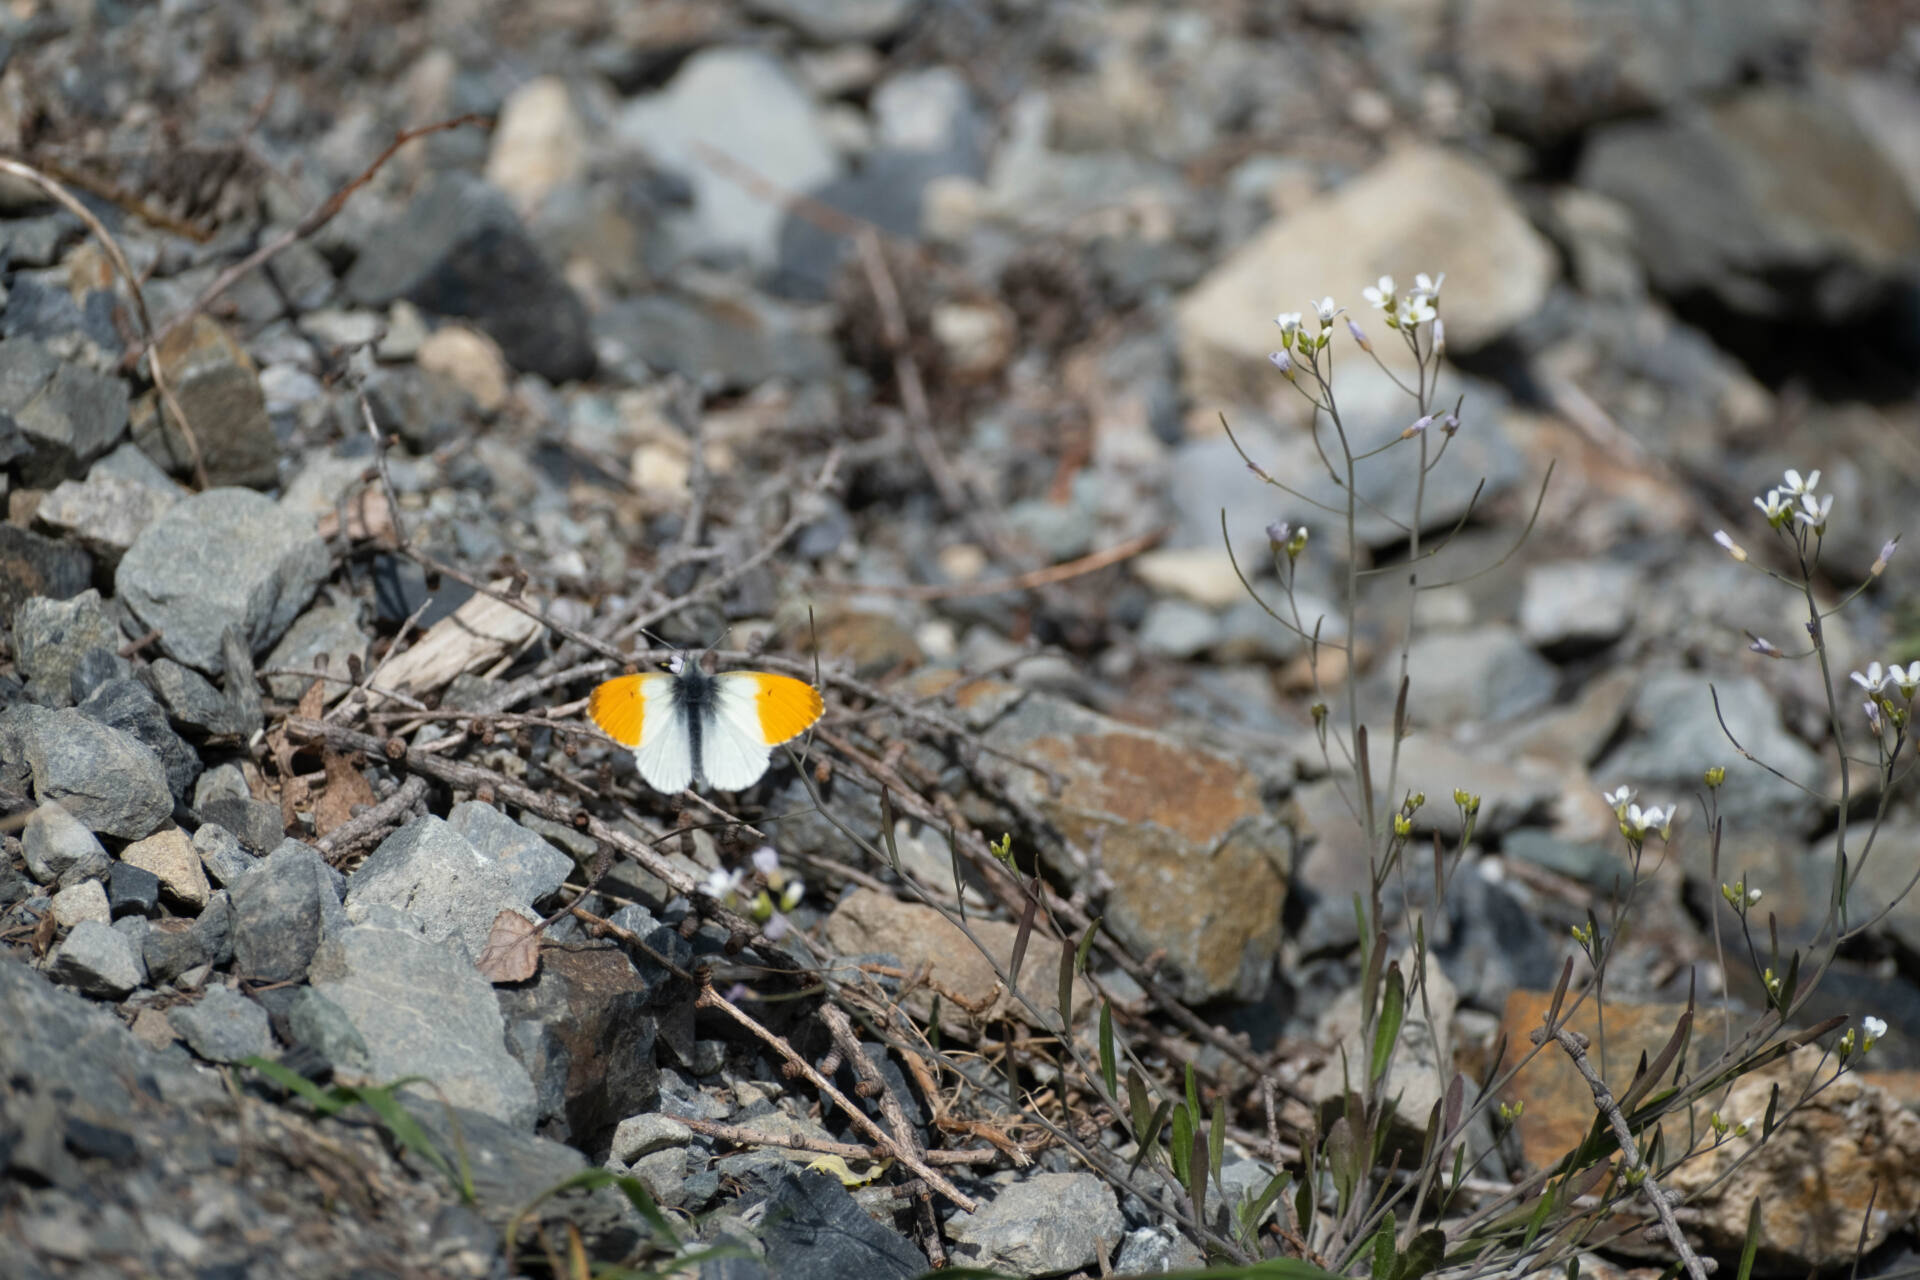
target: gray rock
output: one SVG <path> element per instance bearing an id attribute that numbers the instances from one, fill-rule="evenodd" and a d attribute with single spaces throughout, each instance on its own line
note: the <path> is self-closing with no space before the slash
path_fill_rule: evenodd
<path id="1" fill-rule="evenodd" d="M 107 924 L 90 920 L 78 924 L 50 956 L 46 972 L 55 982 L 72 987 L 84 994 L 117 1000 L 140 987 L 147 978 L 139 955 L 130 941 Z"/>
<path id="2" fill-rule="evenodd" d="M 317 1053 L 334 1066 L 364 1073 L 369 1068 L 371 1057 L 365 1042 L 344 1010 L 311 987 L 305 987 L 297 993 L 288 1008 L 288 1029 L 294 1043 Z"/>
<path id="3" fill-rule="evenodd" d="M 1631 623 L 1640 575 L 1632 566 L 1618 563 L 1574 560 L 1539 564 L 1527 570 L 1519 612 L 1520 627 L 1527 641 L 1545 650 L 1560 653 L 1579 653 L 1602 647 L 1618 639 Z"/>
<path id="4" fill-rule="evenodd" d="M 66 600 L 89 588 L 93 571 L 93 558 L 81 548 L 34 533 L 11 524 L 0 524 L 0 616 L 10 617 L 20 605 L 37 596 Z"/>
<path id="5" fill-rule="evenodd" d="M 611 1141 L 609 1157 L 623 1164 L 630 1164 L 644 1156 L 669 1147 L 685 1147 L 692 1141 L 692 1131 L 672 1117 L 659 1114 L 643 1114 L 630 1117 L 620 1122 Z"/>
<path id="6" fill-rule="evenodd" d="M 145 686 L 130 678 L 115 678 L 102 682 L 79 704 L 78 711 L 89 719 L 128 734 L 152 750 L 162 764 L 170 793 L 176 803 L 184 802 L 203 767 L 197 753 L 171 729 L 166 713 Z"/>
<path id="7" fill-rule="evenodd" d="M 1223 634 L 1222 622 L 1213 611 L 1185 600 L 1159 599 L 1151 603 L 1138 629 L 1138 641 L 1143 651 L 1156 656 L 1178 659 L 1192 658 L 1212 648 L 1221 641 Z"/>
<path id="8" fill-rule="evenodd" d="M 502 1016 L 492 988 L 454 940 L 436 944 L 408 931 L 371 925 L 349 927 L 321 945 L 311 964 L 311 986 L 343 1011 L 369 1049 L 370 1074 L 384 1080 L 413 1074 L 432 1080 L 454 1105 L 470 1107 L 517 1127 L 530 1127 L 536 1117 L 534 1089 L 525 1069 L 506 1052 Z"/>
<path id="9" fill-rule="evenodd" d="M 251 1056 L 266 1056 L 273 1049 L 269 1016 L 266 1010 L 231 987 L 215 985 L 208 988 L 197 1002 L 173 1006 L 168 1015 L 170 1024 L 200 1058 L 217 1063 L 232 1063 Z"/>
<path id="10" fill-rule="evenodd" d="M 74 667 L 69 679 L 68 700 L 77 705 L 83 702 L 101 685 L 129 674 L 132 665 L 113 651 L 95 648 L 81 654 Z"/>
<path id="11" fill-rule="evenodd" d="M 773 264 L 784 211 L 703 158 L 702 145 L 719 149 L 785 191 L 812 192 L 833 178 L 841 167 L 814 102 L 785 64 L 761 49 L 710 47 L 688 59 L 664 90 L 632 100 L 614 121 L 613 132 L 618 142 L 681 176 L 693 188 L 692 208 L 663 220 L 662 229 L 670 240 L 672 257 L 738 254 L 758 268 Z"/>
<path id="12" fill-rule="evenodd" d="M 93 831 L 128 839 L 144 838 L 170 817 L 174 806 L 163 764 L 152 750 L 130 734 L 97 722 L 73 709 L 52 710 L 22 703 L 0 713 L 0 756 L 25 761 L 29 768 L 35 797 L 42 805 L 53 800 Z"/>
<path id="13" fill-rule="evenodd" d="M 246 642 L 237 626 L 228 626 L 222 634 L 221 649 L 228 716 L 236 737 L 249 743 L 264 725 L 264 708 L 251 656 Z"/>
<path id="14" fill-rule="evenodd" d="M 259 378 L 251 360 L 222 324 L 202 312 L 167 338 L 163 352 L 175 396 L 194 429 L 209 486 L 271 487 L 278 482 L 279 444 L 268 417 Z M 171 412 L 162 415 L 151 398 L 137 405 L 133 417 L 133 438 L 145 452 L 177 475 L 192 474 L 193 453 Z"/>
<path id="15" fill-rule="evenodd" d="M 1628 783 L 1644 791 L 1640 803 L 1678 802 L 1698 791 L 1704 769 L 1721 764 L 1727 772 L 1718 803 L 1729 830 L 1787 825 L 1799 828 L 1816 819 L 1824 770 L 1821 758 L 1784 727 L 1772 696 L 1758 680 L 1743 676 L 1716 678 L 1700 673 L 1674 671 L 1651 674 L 1643 681 L 1632 707 L 1633 734 L 1592 769 L 1592 777 L 1606 790 Z M 1742 758 L 1728 739 L 1728 732 L 1749 752 L 1783 777 Z"/>
<path id="16" fill-rule="evenodd" d="M 919 238 L 924 217 L 926 187 L 939 177 L 978 173 L 979 164 L 970 147 L 943 151 L 902 150 L 884 146 L 868 154 L 857 171 L 838 176 L 811 192 L 811 197 L 835 208 L 860 210 L 861 216 L 881 230 L 907 238 Z M 781 223 L 778 244 L 778 269 L 771 286 L 784 296 L 808 300 L 827 299 L 837 276 L 857 249 L 851 238 L 827 229 L 794 212 Z"/>
<path id="17" fill-rule="evenodd" d="M 60 890 L 52 896 L 51 909 L 56 923 L 63 928 L 71 928 L 86 920 L 110 924 L 112 916 L 106 890 L 98 880 L 83 880 Z"/>
<path id="18" fill-rule="evenodd" d="M 1504 720 L 1544 705 L 1552 699 L 1558 680 L 1556 671 L 1509 626 L 1492 625 L 1454 632 L 1438 632 L 1417 636 L 1408 654 L 1409 716 L 1414 723 L 1431 727 Z"/>
<path id="19" fill-rule="evenodd" d="M 15 464 L 22 484 L 45 489 L 82 472 L 88 462 L 110 449 L 127 427 L 129 394 L 126 382 L 59 359 L 37 342 L 17 337 L 0 343 L 0 415 L 10 416 L 31 449 L 26 457 Z"/>
<path id="20" fill-rule="evenodd" d="M 1177 1232 L 1167 1228 L 1144 1227 L 1129 1232 L 1113 1264 L 1116 1274 L 1132 1276 L 1146 1276 L 1174 1270 L 1203 1269 L 1205 1260 L 1200 1251 Z"/>
<path id="21" fill-rule="evenodd" d="M 509 364 L 557 383 L 584 378 L 593 372 L 595 361 L 585 308 L 566 282 L 545 262 L 504 195 L 483 181 L 463 172 L 444 173 L 393 222 L 368 238 L 344 282 L 349 295 L 364 305 L 384 307 L 403 296 L 426 311 L 469 319 L 498 342 Z"/>
<path id="22" fill-rule="evenodd" d="M 574 859 L 489 804 L 478 801 L 467 801 L 455 806 L 448 814 L 447 824 L 483 855 L 494 860 L 506 871 L 515 901 L 533 906 L 560 888 L 574 869 Z"/>
<path id="23" fill-rule="evenodd" d="M 153 921 L 143 943 L 142 951 L 152 982 L 167 982 L 195 968 L 222 965 L 233 957 L 232 945 L 234 914 L 229 893 L 217 890 L 197 918 L 172 917 Z"/>
<path id="24" fill-rule="evenodd" d="M 230 887 L 243 875 L 259 864 L 260 859 L 246 852 L 235 835 L 217 823 L 205 822 L 195 832 L 191 841 L 213 885 Z"/>
<path id="25" fill-rule="evenodd" d="M 765 1245 L 768 1270 L 783 1280 L 836 1280 L 856 1276 L 878 1280 L 905 1280 L 924 1274 L 928 1263 L 916 1247 L 866 1213 L 836 1178 L 820 1172 L 796 1172 L 785 1162 L 762 1161 L 749 1175 L 767 1184 L 769 1193 L 761 1219 L 761 1237 Z"/>
<path id="26" fill-rule="evenodd" d="M 161 646 L 172 658 L 211 674 L 222 670 L 221 635 L 228 625 L 241 627 L 253 652 L 263 651 L 277 641 L 312 597 L 330 569 L 329 554 L 309 523 L 283 512 L 273 501 L 249 489 L 229 488 L 204 491 L 177 504 L 144 530 L 115 573 L 116 592 L 144 624 L 162 631 Z"/>
<path id="27" fill-rule="evenodd" d="M 903 152 L 940 155 L 955 165 L 948 172 L 979 176 L 984 170 L 986 128 L 966 79 L 950 66 L 930 66 L 901 71 L 888 77 L 875 88 L 870 103 L 878 146 Z"/>
<path id="28" fill-rule="evenodd" d="M 1499 846 L 1502 857 L 1516 858 L 1603 890 L 1632 874 L 1619 841 L 1577 841 L 1565 839 L 1544 828 L 1521 828 L 1507 833 Z"/>
<path id="29" fill-rule="evenodd" d="M 540 1085 L 543 1131 L 563 1133 L 578 1145 L 588 1145 L 632 1115 L 657 1108 L 661 1073 L 656 1065 L 655 1039 L 672 989 L 647 983 L 622 951 L 612 948 L 550 949 L 532 981 L 497 990 L 498 1003 L 509 1028 L 509 1049 Z"/>
<path id="30" fill-rule="evenodd" d="M 210 681 L 192 669 L 165 657 L 154 659 L 145 670 L 145 677 L 173 721 L 204 737 L 235 737 L 228 700 Z"/>
<path id="31" fill-rule="evenodd" d="M 178 501 L 182 495 L 109 475 L 98 475 L 97 465 L 83 481 L 65 480 L 43 499 L 35 514 L 36 522 L 62 535 L 71 536 L 110 566 L 117 563 L 145 527 Z"/>
<path id="32" fill-rule="evenodd" d="M 251 795 L 244 773 L 236 764 L 226 763 L 217 766 L 205 772 L 195 785 L 193 802 L 196 807 L 203 807 L 222 798 L 248 799 Z"/>
<path id="33" fill-rule="evenodd" d="M 879 42 L 898 31 L 917 7 L 919 0 L 749 0 L 745 7 L 754 15 L 780 21 L 817 43 Z"/>
<path id="34" fill-rule="evenodd" d="M 200 815 L 206 821 L 216 823 L 234 834 L 246 851 L 259 855 L 265 855 L 280 847 L 286 839 L 283 814 L 279 806 L 271 802 L 226 796 L 219 796 L 197 807 Z"/>
<path id="35" fill-rule="evenodd" d="M 82 657 L 95 649 L 115 654 L 125 640 L 116 624 L 108 614 L 97 591 L 89 589 L 65 601 L 39 597 L 29 599 L 14 611 L 12 619 L 15 665 L 33 699 L 54 707 L 70 704 L 72 676 Z M 132 668 L 121 659 L 120 665 L 128 671 Z"/>
<path id="36" fill-rule="evenodd" d="M 1737 315 L 1782 321 L 1797 317 L 1826 323 L 1866 315 L 1920 247 L 1920 219 L 1898 173 L 1843 107 L 1805 90 L 1769 86 L 1746 92 L 1698 111 L 1611 126 L 1595 132 L 1582 155 L 1580 185 L 1619 201 L 1632 212 L 1637 252 L 1656 288 L 1669 295 L 1706 294 Z"/>
<path id="37" fill-rule="evenodd" d="M 116 860 L 109 870 L 106 892 L 111 916 L 130 914 L 149 916 L 158 908 L 160 884 L 158 877 L 151 871 Z"/>
<path id="38" fill-rule="evenodd" d="M 322 939 L 346 926 L 345 914 L 335 888 L 334 873 L 313 849 L 289 840 L 230 886 L 234 913 L 233 941 L 237 975 L 267 981 L 297 981 L 303 979 Z"/>
<path id="39" fill-rule="evenodd" d="M 947 1222 L 946 1233 L 956 1246 L 956 1257 L 967 1265 L 1034 1276 L 1055 1275 L 1094 1265 L 1097 1259 L 1107 1256 L 1123 1237 L 1126 1227 L 1112 1188 L 1092 1173 L 1038 1174 L 1006 1187 L 976 1214 L 957 1213 Z"/>
<path id="40" fill-rule="evenodd" d="M 1453 44 L 1469 93 L 1494 111 L 1504 129 L 1535 138 L 1557 138 L 1611 118 L 1646 115 L 1711 97 L 1752 70 L 1798 63 L 1815 29 L 1817 9 L 1799 0 L 1696 0 L 1680 5 L 1641 0 L 1465 0 L 1451 19 L 1457 26 Z"/>
<path id="41" fill-rule="evenodd" d="M 444 820 L 430 815 L 416 819 L 387 838 L 348 879 L 346 906 L 350 919 L 360 919 L 370 906 L 385 905 L 403 910 L 420 922 L 429 941 L 456 940 L 471 960 L 483 953 L 494 920 L 503 910 L 516 909 L 536 920 L 503 864 L 482 854 Z"/>
<path id="42" fill-rule="evenodd" d="M 21 834 L 23 854 L 30 874 L 42 884 L 53 884 L 71 877 L 98 878 L 107 874 L 112 860 L 86 825 L 57 803 L 40 804 L 28 817 Z"/>
<path id="43" fill-rule="evenodd" d="M 596 336 L 607 349 L 610 362 L 639 366 L 657 372 L 675 372 L 717 389 L 748 389 L 775 377 L 805 382 L 825 375 L 837 366 L 835 351 L 825 334 L 807 327 L 800 316 L 784 305 L 747 293 L 706 299 L 658 291 L 607 306 L 594 320 Z"/>
<path id="44" fill-rule="evenodd" d="M 315 606 L 299 617 L 262 664 L 267 669 L 317 670 L 316 660 L 325 657 L 324 673 L 338 681 L 349 680 L 350 658 L 365 659 L 369 640 L 360 623 L 360 610 L 357 604 Z M 296 701 L 312 681 L 304 676 L 266 676 L 268 690 L 278 699 Z M 349 685 L 328 683 L 325 699 L 330 702 L 345 694 Z"/>

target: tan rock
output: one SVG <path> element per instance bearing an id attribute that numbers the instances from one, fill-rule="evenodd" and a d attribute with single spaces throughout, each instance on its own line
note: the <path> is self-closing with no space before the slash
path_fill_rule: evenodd
<path id="1" fill-rule="evenodd" d="M 169 829 L 154 834 L 127 847 L 120 855 L 122 861 L 153 873 L 159 880 L 163 889 L 178 903 L 197 910 L 206 906 L 211 894 L 211 888 L 201 861 L 188 836 L 178 829 Z"/>
<path id="2" fill-rule="evenodd" d="M 446 376 L 463 389 L 483 412 L 496 412 L 506 401 L 509 391 L 508 366 L 499 345 L 490 337 L 463 326 L 451 325 L 435 331 L 420 343 L 416 356 L 417 363 L 422 369 Z"/>
<path id="3" fill-rule="evenodd" d="M 1742 1247 L 1751 1202 L 1761 1201 L 1761 1247 L 1773 1269 L 1799 1273 L 1847 1265 L 1860 1253 L 1870 1253 L 1913 1222 L 1920 1211 L 1920 1120 L 1885 1091 L 1851 1073 L 1832 1081 L 1836 1065 L 1811 1044 L 1771 1067 L 1738 1081 L 1718 1109 L 1730 1123 L 1747 1122 L 1751 1130 L 1685 1162 L 1666 1176 L 1664 1186 L 1691 1199 L 1707 1247 L 1730 1253 Z M 1761 1121 L 1777 1086 L 1783 1109 L 1813 1086 L 1820 1091 L 1762 1142 Z"/>
<path id="4" fill-rule="evenodd" d="M 1446 273 L 1442 305 L 1449 345 L 1472 350 L 1500 336 L 1540 306 L 1555 275 L 1555 256 L 1494 173 L 1465 155 L 1437 147 L 1406 148 L 1290 217 L 1277 220 L 1229 257 L 1181 299 L 1177 311 L 1180 348 L 1192 396 L 1203 401 L 1261 405 L 1274 390 L 1277 378 L 1266 356 L 1277 344 L 1276 312 L 1305 310 L 1310 299 L 1330 294 L 1368 327 L 1377 346 L 1391 337 L 1359 295 L 1381 275 L 1393 275 L 1404 290 L 1417 272 Z"/>
<path id="5" fill-rule="evenodd" d="M 1161 548 L 1143 553 L 1131 562 L 1134 574 L 1160 594 L 1181 597 L 1211 608 L 1224 608 L 1247 598 L 1247 593 L 1234 570 L 1233 564 L 1224 547 Z"/>
<path id="6" fill-rule="evenodd" d="M 875 890 L 861 889 L 840 902 L 826 923 L 827 942 L 841 955 L 881 952 L 898 956 L 908 971 L 926 970 L 927 984 L 910 991 L 905 1004 L 917 1017 L 929 1017 L 934 994 L 941 993 L 941 1028 L 952 1034 L 970 1034 L 973 1027 L 1005 1016 L 1042 1026 L 1019 1000 L 1011 998 L 995 970 L 1008 970 L 1019 929 L 1011 923 L 971 918 L 967 925 L 992 957 L 991 962 L 959 926 L 934 908 L 915 902 L 903 902 Z M 1019 977 L 1019 991 L 1044 1019 L 1057 1018 L 1059 968 L 1062 944 L 1037 929 L 1030 937 Z M 1089 1008 L 1094 995 L 1083 979 L 1076 979 L 1074 1009 Z"/>
<path id="7" fill-rule="evenodd" d="M 531 215 L 554 189 L 583 175 L 586 165 L 586 129 L 573 104 L 566 81 L 556 76 L 542 76 L 516 89 L 502 105 L 485 171 L 486 179 L 505 192 L 523 216 Z"/>
<path id="8" fill-rule="evenodd" d="M 68 930 L 87 919 L 110 924 L 111 916 L 109 901 L 104 888 L 98 880 L 84 880 L 60 890 L 51 897 L 51 909 L 57 925 Z"/>
<path id="9" fill-rule="evenodd" d="M 1258 780 L 1241 762 L 1196 744 L 1100 716 L 1059 698 L 1034 693 L 1023 699 L 988 732 L 994 746 L 1023 754 L 1052 772 L 1060 785 L 1056 793 L 1045 776 L 1028 769 L 1010 771 L 1011 787 L 1083 851 L 1098 851 L 1099 873 L 1108 885 L 1106 926 L 1138 955 L 1159 954 L 1176 975 L 1184 999 L 1198 1002 L 1232 993 L 1249 1000 L 1266 990 L 1279 940 L 1281 912 L 1286 901 L 1289 842 L 1261 804 Z M 1061 857 L 1052 868 L 1076 885 L 1091 879 L 1096 870 Z"/>

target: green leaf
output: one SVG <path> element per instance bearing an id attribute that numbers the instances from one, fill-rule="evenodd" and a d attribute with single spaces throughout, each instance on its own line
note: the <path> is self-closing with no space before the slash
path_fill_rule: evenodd
<path id="1" fill-rule="evenodd" d="M 1243 1206 L 1240 1212 L 1240 1225 L 1243 1233 L 1250 1234 L 1256 1231 L 1265 1217 L 1292 1179 L 1291 1171 L 1282 1169 L 1273 1176 L 1259 1195 Z"/>
<path id="2" fill-rule="evenodd" d="M 515 1246 L 523 1226 L 545 1201 L 569 1191 L 580 1190 L 590 1193 L 610 1185 L 618 1188 L 664 1246 L 677 1251 L 682 1247 L 679 1238 L 643 1183 L 631 1175 L 617 1174 L 603 1168 L 584 1169 L 543 1190 L 514 1213 L 506 1229 L 507 1257 L 515 1256 Z"/>
<path id="3" fill-rule="evenodd" d="M 1388 966 L 1380 1017 L 1376 1026 L 1368 1081 L 1370 1086 L 1378 1083 L 1387 1071 L 1404 1018 L 1405 1008 L 1404 978 L 1396 960 Z"/>
<path id="4" fill-rule="evenodd" d="M 1196 1075 L 1190 1062 L 1185 1066 L 1184 1077 L 1184 1093 L 1187 1107 L 1196 1123 L 1203 1114 L 1198 1095 Z"/>
<path id="5" fill-rule="evenodd" d="M 1061 1031 L 1063 1038 L 1071 1039 L 1072 1017 L 1072 993 L 1074 974 L 1074 951 L 1062 946 L 1058 977 L 1058 995 L 1057 1006 L 1061 1020 Z"/>
<path id="6" fill-rule="evenodd" d="M 1034 926 L 1039 904 L 1038 893 L 1030 893 L 1019 922 L 1009 966 L 1009 986 L 1017 989 L 1019 977 Z"/>
<path id="7" fill-rule="evenodd" d="M 1207 1138 L 1205 1132 L 1196 1132 L 1192 1138 L 1188 1161 L 1188 1177 L 1187 1184 L 1196 1223 L 1206 1223 L 1205 1207 L 1208 1171 L 1207 1160 Z"/>
<path id="8" fill-rule="evenodd" d="M 1757 1195 L 1751 1204 L 1746 1234 L 1741 1253 L 1735 1280 L 1750 1280 L 1752 1269 L 1757 1255 L 1762 1221 L 1761 1214 L 1761 1199 Z"/>
<path id="9" fill-rule="evenodd" d="M 1111 1001 L 1103 1000 L 1099 1023 L 1099 1048 L 1102 1077 L 1109 1096 L 1117 1099 L 1117 1062 L 1115 1051 Z M 1130 1088 L 1135 1074 L 1130 1067 L 1129 1074 Z"/>
<path id="10" fill-rule="evenodd" d="M 1776 1082 L 1771 1086 L 1768 1103 L 1763 1120 L 1762 1143 L 1770 1138 L 1775 1126 L 1780 1096 L 1780 1085 Z"/>
<path id="11" fill-rule="evenodd" d="M 1395 1238 L 1397 1227 L 1395 1215 L 1389 1212 L 1374 1236 L 1372 1249 L 1371 1274 L 1373 1280 L 1392 1280 L 1395 1258 Z"/>
<path id="12" fill-rule="evenodd" d="M 1128 1102 L 1136 1138 L 1145 1144 L 1147 1127 L 1153 1113 L 1151 1098 L 1142 1077 L 1136 1068 L 1129 1066 L 1127 1074 Z"/>
<path id="13" fill-rule="evenodd" d="M 472 1203 L 473 1193 L 470 1177 L 458 1172 L 434 1144 L 424 1128 L 397 1100 L 393 1091 L 406 1084 L 424 1080 L 424 1077 L 406 1077 L 382 1088 L 360 1088 L 360 1100 L 372 1110 L 403 1148 L 417 1151 L 447 1177 L 468 1203 Z M 459 1129 L 449 1107 L 449 1125 L 457 1133 Z"/>
<path id="14" fill-rule="evenodd" d="M 250 1067 L 283 1089 L 299 1097 L 324 1116 L 331 1116 L 354 1101 L 352 1091 L 340 1088 L 325 1092 L 311 1081 L 279 1063 L 257 1056 L 250 1056 L 239 1061 L 238 1065 Z"/>
<path id="15" fill-rule="evenodd" d="M 1446 1232 L 1439 1228 L 1429 1228 L 1416 1234 L 1410 1242 L 1407 1249 L 1397 1260 L 1393 1280 L 1421 1280 L 1442 1264 L 1447 1242 Z"/>
<path id="16" fill-rule="evenodd" d="M 1216 1184 L 1224 1186 L 1221 1180 L 1224 1151 L 1224 1141 L 1227 1124 L 1225 1097 L 1223 1093 L 1216 1097 L 1209 1133 L 1208 1166 Z"/>
<path id="17" fill-rule="evenodd" d="M 1170 1154 L 1173 1162 L 1175 1181 L 1184 1187 L 1189 1183 L 1188 1163 L 1191 1153 L 1194 1133 L 1192 1116 L 1185 1104 L 1174 1104 L 1171 1117 Z"/>

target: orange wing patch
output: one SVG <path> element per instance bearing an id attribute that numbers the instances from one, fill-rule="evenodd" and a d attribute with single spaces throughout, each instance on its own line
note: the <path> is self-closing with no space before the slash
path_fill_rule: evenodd
<path id="1" fill-rule="evenodd" d="M 760 727 L 768 746 L 778 745 L 797 737 L 813 725 L 823 714 L 823 701 L 819 692 L 810 685 L 796 678 L 757 671 L 755 698 Z"/>
<path id="2" fill-rule="evenodd" d="M 602 683 L 593 690 L 588 700 L 587 713 L 590 719 L 619 744 L 631 748 L 640 743 L 645 708 L 644 681 L 650 677 L 642 675 L 626 675 Z"/>

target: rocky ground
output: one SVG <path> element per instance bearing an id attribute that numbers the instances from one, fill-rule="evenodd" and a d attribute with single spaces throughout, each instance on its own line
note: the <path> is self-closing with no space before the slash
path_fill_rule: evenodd
<path id="1" fill-rule="evenodd" d="M 25 0 L 0 17 L 0 157 L 0 269 L 0 1275 L 504 1275 L 554 1268 L 544 1248 L 658 1266 L 675 1248 L 617 1189 L 576 1174 L 633 1174 L 707 1278 L 908 1277 L 948 1263 L 1034 1276 L 1146 1273 L 1200 1260 L 1161 1204 L 1089 1171 L 1031 1098 L 1067 1079 L 1044 1046 L 1064 944 L 1101 918 L 1076 1010 L 1103 999 L 1164 1088 L 1186 1068 L 1233 1119 L 1220 1186 L 1257 1194 L 1273 1172 L 1259 1080 L 1307 1096 L 1351 1028 L 1367 853 L 1313 733 L 1308 648 L 1250 600 L 1232 565 L 1270 565 L 1269 522 L 1305 522 L 1300 601 L 1344 642 L 1383 740 L 1407 627 L 1401 574 L 1370 579 L 1355 635 L 1344 634 L 1345 529 L 1251 476 L 1238 448 L 1313 500 L 1334 501 L 1297 396 L 1270 364 L 1275 317 L 1329 293 L 1386 346 L 1362 286 L 1442 270 L 1448 361 L 1437 396 L 1464 421 L 1424 496 L 1428 534 L 1459 529 L 1421 573 L 1402 780 L 1438 801 L 1460 786 L 1484 797 L 1473 846 L 1427 926 L 1444 971 L 1412 1056 L 1488 1079 L 1495 1040 L 1534 1028 L 1578 924 L 1604 908 L 1625 864 L 1606 790 L 1625 783 L 1684 810 L 1609 980 L 1612 1051 L 1658 1050 L 1691 990 L 1756 1008 L 1757 983 L 1713 947 L 1719 885 L 1744 873 L 1788 948 L 1812 938 L 1829 904 L 1837 772 L 1819 668 L 1750 652 L 1805 636 L 1803 606 L 1711 542 L 1718 528 L 1775 564 L 1753 497 L 1812 467 L 1835 499 L 1819 589 L 1837 602 L 1920 512 L 1920 16 L 1899 3 L 1304 0 L 1282 6 L 854 0 L 123 6 Z M 1886 1018 L 1873 1058 L 1741 1183 L 1695 1168 L 1688 1222 L 1707 1249 L 1737 1251 L 1754 1194 L 1769 1201 L 1765 1264 L 1783 1273 L 1848 1265 L 1872 1196 L 1867 1273 L 1903 1266 L 1920 1206 L 1920 901 L 1906 899 L 1849 947 L 1806 1012 Z M 660 797 L 580 714 L 594 683 L 672 644 L 818 679 L 829 706 L 800 771 L 784 761 L 741 796 Z M 1825 629 L 1834 674 L 1920 657 L 1920 555 L 1899 555 Z M 1535 1073 L 1513 1139 L 1483 1146 L 1489 1187 L 1553 1162 L 1593 1123 L 1584 1085 Z M 1920 846 L 1920 815 L 1897 789 L 1856 892 L 1862 909 L 1899 897 Z M 1408 404 L 1353 353 L 1335 385 L 1363 439 L 1397 436 Z M 1003 832 L 1043 872 L 1050 925 L 1021 941 L 1022 893 L 988 848 Z M 1354 555 L 1369 566 L 1405 553 L 1406 531 L 1363 508 Z M 1691 797 L 1713 763 L 1728 767 L 1718 864 Z M 863 1161 L 881 1125 L 926 1167 Z M 1416 829 L 1457 837 L 1458 815 L 1436 801 Z M 1074 1141 L 1118 1142 L 1088 1110 Z"/>

